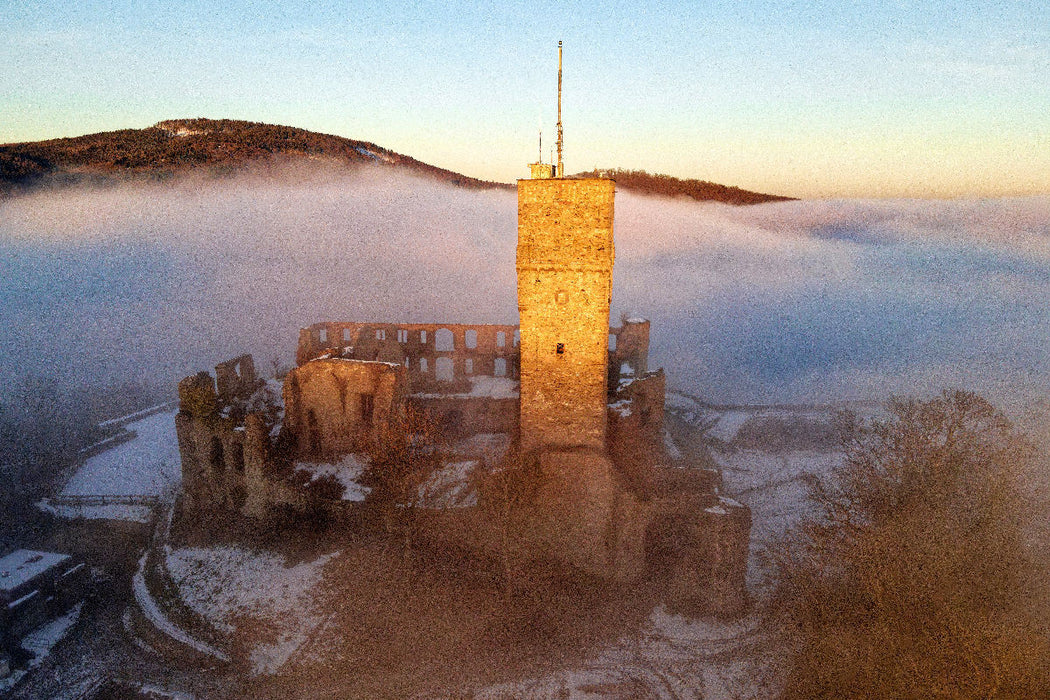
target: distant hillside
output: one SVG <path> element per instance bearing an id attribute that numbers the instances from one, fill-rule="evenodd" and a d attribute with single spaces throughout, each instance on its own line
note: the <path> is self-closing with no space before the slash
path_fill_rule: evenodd
<path id="1" fill-rule="evenodd" d="M 683 196 L 699 201 L 714 201 L 737 205 L 744 205 L 783 201 L 791 201 L 795 198 L 759 193 L 705 181 L 692 179 L 681 179 L 666 175 L 651 174 L 643 170 L 632 170 L 614 169 L 612 170 L 595 170 L 575 175 L 572 177 L 607 177 L 615 180 L 618 188 L 646 194 L 672 197 Z"/>
<path id="2" fill-rule="evenodd" d="M 131 129 L 36 142 L 0 145 L 0 195 L 42 184 L 75 184 L 83 182 L 103 182 L 139 178 L 162 179 L 190 169 L 205 168 L 221 173 L 257 161 L 283 157 L 323 158 L 351 165 L 366 163 L 393 166 L 466 188 L 510 188 L 506 184 L 483 181 L 430 165 L 370 143 L 283 126 L 232 120 L 188 119 L 164 121 L 144 129 Z"/>
<path id="3" fill-rule="evenodd" d="M 0 145 L 0 197 L 42 185 L 58 186 L 88 183 L 107 183 L 138 179 L 162 180 L 190 170 L 203 170 L 218 174 L 228 173 L 251 163 L 293 158 L 320 159 L 347 166 L 374 164 L 393 167 L 465 188 L 514 188 L 511 184 L 484 181 L 430 165 L 368 142 L 312 132 L 298 128 L 235 120 L 188 119 L 164 121 L 145 129 L 130 129 L 28 143 Z M 620 188 L 653 195 L 678 196 L 736 204 L 752 204 L 790 199 L 697 180 L 686 180 L 639 171 L 617 169 L 582 173 L 574 177 L 599 176 L 614 178 Z"/>

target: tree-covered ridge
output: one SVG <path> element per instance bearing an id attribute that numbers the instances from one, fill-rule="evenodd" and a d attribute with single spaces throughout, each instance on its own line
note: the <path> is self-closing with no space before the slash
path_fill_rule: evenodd
<path id="1" fill-rule="evenodd" d="M 607 169 L 596 169 L 589 172 L 579 173 L 573 177 L 606 177 L 616 180 L 617 187 L 645 194 L 673 197 L 684 196 L 699 201 L 715 201 L 735 205 L 756 204 L 780 201 L 790 201 L 795 198 L 753 192 L 732 186 L 727 186 L 697 179 L 683 179 L 661 174 L 651 174 L 643 170 Z"/>
<path id="2" fill-rule="evenodd" d="M 280 156 L 320 157 L 347 164 L 375 163 L 402 167 L 431 178 L 468 188 L 507 187 L 503 184 L 483 181 L 430 165 L 371 143 L 290 127 L 235 120 L 186 119 L 165 121 L 144 129 L 130 129 L 28 143 L 0 145 L 0 193 L 32 185 L 47 178 L 76 182 L 88 174 L 110 180 L 127 174 L 163 177 L 193 168 L 206 167 L 223 169 Z"/>

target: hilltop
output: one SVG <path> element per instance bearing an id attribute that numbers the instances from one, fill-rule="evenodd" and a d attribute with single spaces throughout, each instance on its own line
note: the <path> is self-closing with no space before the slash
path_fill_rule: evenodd
<path id="1" fill-rule="evenodd" d="M 480 180 L 424 163 L 372 143 L 290 127 L 235 120 L 184 119 L 163 121 L 145 129 L 128 129 L 82 136 L 0 146 L 0 194 L 12 193 L 41 184 L 76 184 L 84 182 L 104 182 L 136 178 L 165 179 L 181 172 L 204 168 L 220 174 L 254 162 L 286 158 L 313 158 L 347 166 L 376 164 L 394 167 L 429 178 L 468 188 L 504 188 L 510 185 Z"/>
<path id="2" fill-rule="evenodd" d="M 696 179 L 681 179 L 667 175 L 651 174 L 643 170 L 609 169 L 598 169 L 578 174 L 572 177 L 607 177 L 615 180 L 618 188 L 643 194 L 672 197 L 687 197 L 697 201 L 714 201 L 737 205 L 745 205 L 784 201 L 794 201 L 796 198 L 759 193 L 738 188 Z"/>
<path id="3" fill-rule="evenodd" d="M 511 189 L 514 185 L 481 180 L 434 166 L 372 143 L 292 127 L 235 120 L 195 119 L 164 120 L 153 126 L 33 142 L 0 145 L 0 198 L 41 186 L 65 186 L 89 183 L 102 184 L 138 179 L 165 180 L 187 171 L 202 170 L 218 175 L 233 172 L 250 164 L 277 160 L 310 159 L 349 168 L 364 165 L 382 165 L 468 189 Z M 633 170 L 614 169 L 581 173 L 573 177 L 599 176 L 615 178 L 619 188 L 649 195 L 690 197 L 695 200 L 740 204 L 753 204 L 791 199 L 693 179 L 682 179 Z"/>

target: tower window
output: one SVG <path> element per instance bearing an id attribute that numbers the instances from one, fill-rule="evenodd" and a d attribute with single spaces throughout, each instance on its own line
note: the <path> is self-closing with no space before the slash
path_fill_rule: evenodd
<path id="1" fill-rule="evenodd" d="M 427 331 L 425 330 L 421 330 L 420 333 L 420 343 L 422 344 L 426 344 L 427 342 Z"/>
<path id="2" fill-rule="evenodd" d="M 351 340 L 351 330 L 348 328 L 344 328 L 342 332 L 342 338 L 345 343 Z"/>
<path id="3" fill-rule="evenodd" d="M 560 355 L 560 354 L 564 354 L 565 350 L 565 348 L 564 343 L 557 343 L 556 348 L 556 353 Z"/>
<path id="4" fill-rule="evenodd" d="M 327 329 L 323 328 L 318 330 L 318 336 L 319 342 L 323 343 L 327 342 Z"/>

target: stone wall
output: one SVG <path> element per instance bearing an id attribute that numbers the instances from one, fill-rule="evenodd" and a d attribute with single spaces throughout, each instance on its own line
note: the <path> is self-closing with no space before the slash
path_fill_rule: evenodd
<path id="1" fill-rule="evenodd" d="M 335 355 L 356 359 L 399 363 L 405 365 L 410 392 L 437 390 L 441 384 L 458 382 L 473 376 L 504 376 L 517 379 L 519 362 L 518 327 L 514 325 L 480 324 L 407 324 L 340 322 L 323 322 L 301 329 L 297 352 L 297 364 L 301 366 L 311 360 L 326 354 Z"/>
<path id="2" fill-rule="evenodd" d="M 613 260 L 613 218 L 614 182 L 603 179 L 543 179 L 518 181 L 518 230 L 517 269 L 521 343 L 521 445 L 526 452 L 548 448 L 589 447 L 600 451 L 605 447 L 610 302 Z"/>
<path id="3" fill-rule="evenodd" d="M 284 380 L 285 428 L 296 436 L 298 456 L 303 459 L 332 460 L 351 452 L 371 450 L 383 441 L 393 439 L 394 431 L 403 425 L 406 390 L 406 372 L 401 364 L 341 359 L 317 359 L 293 369 Z"/>

